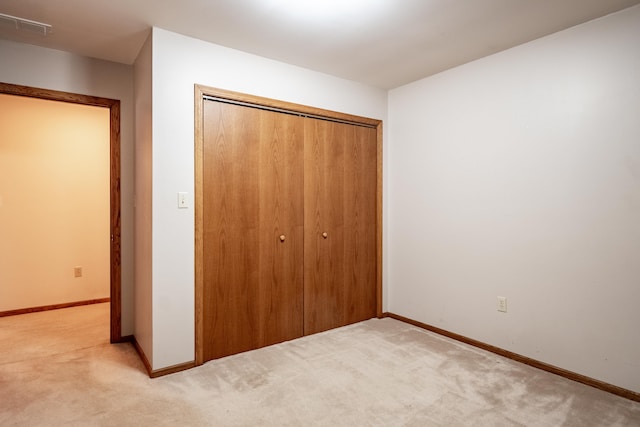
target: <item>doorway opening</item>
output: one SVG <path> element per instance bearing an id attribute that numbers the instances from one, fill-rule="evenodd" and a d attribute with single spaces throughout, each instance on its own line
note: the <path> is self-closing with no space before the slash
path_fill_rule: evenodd
<path id="1" fill-rule="evenodd" d="M 109 280 L 110 322 L 110 343 L 122 342 L 121 323 L 121 230 L 120 207 L 120 101 L 116 100 L 64 92 L 3 83 L 0 83 L 0 94 L 14 95 L 18 96 L 90 106 L 107 108 L 109 117 L 109 146 L 108 150 L 109 160 L 109 262 L 108 270 Z M 76 271 L 74 267 L 74 274 L 82 274 L 81 267 Z M 68 197 L 74 197 L 71 193 Z"/>

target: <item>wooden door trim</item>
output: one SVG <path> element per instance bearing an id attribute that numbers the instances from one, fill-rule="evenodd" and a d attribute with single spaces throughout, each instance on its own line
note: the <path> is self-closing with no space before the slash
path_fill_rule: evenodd
<path id="1" fill-rule="evenodd" d="M 195 315 L 195 361 L 196 365 L 204 364 L 204 301 L 203 297 L 204 287 L 204 262 L 203 258 L 204 248 L 203 205 L 204 201 L 203 192 L 203 182 L 204 168 L 203 161 L 204 157 L 203 152 L 204 144 L 203 137 L 204 133 L 203 114 L 203 108 L 204 96 L 207 92 L 205 87 L 195 85 L 194 126 L 195 141 L 194 142 L 194 171 L 195 175 L 194 179 L 195 227 L 194 235 L 195 279 L 194 299 L 195 305 L 194 309 Z"/>
<path id="2" fill-rule="evenodd" d="M 111 234 L 110 259 L 110 340 L 113 343 L 122 341 L 121 328 L 121 251 L 120 178 L 120 101 L 112 99 L 91 96 L 53 90 L 4 83 L 0 83 L 0 93 L 49 100 L 109 108 L 110 114 L 110 230 Z"/>
<path id="3" fill-rule="evenodd" d="M 377 152 L 376 227 L 376 308 L 378 317 L 383 317 L 382 302 L 382 153 L 382 121 L 374 119 L 337 112 L 314 107 L 282 101 L 201 85 L 195 84 L 194 89 L 194 150 L 195 192 L 194 196 L 195 206 L 195 308 L 195 353 L 196 365 L 204 364 L 203 310 L 204 306 L 203 295 L 204 284 L 203 251 L 204 240 L 203 235 L 203 119 L 203 102 L 206 97 L 213 97 L 275 109 L 323 118 L 367 126 L 377 128 Z"/>
<path id="4" fill-rule="evenodd" d="M 357 125 L 361 125 L 374 128 L 381 124 L 381 120 L 373 119 L 304 105 L 246 94 L 237 92 L 197 85 L 196 88 L 200 88 L 202 97 L 213 97 L 222 100 L 228 100 L 234 103 L 238 103 L 245 104 L 249 106 L 257 106 L 281 112 L 304 115 L 322 119 L 333 120 Z"/>
<path id="5" fill-rule="evenodd" d="M 376 214 L 376 302 L 377 318 L 383 318 L 383 288 L 382 284 L 383 272 L 382 262 L 383 256 L 383 223 L 382 219 L 383 205 L 382 203 L 383 197 L 382 191 L 383 187 L 383 163 L 382 159 L 383 151 L 382 145 L 383 135 L 383 125 L 381 120 L 376 127 L 377 131 L 377 165 Z"/>

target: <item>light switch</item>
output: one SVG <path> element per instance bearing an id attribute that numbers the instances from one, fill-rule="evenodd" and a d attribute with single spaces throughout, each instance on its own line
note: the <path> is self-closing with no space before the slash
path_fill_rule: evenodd
<path id="1" fill-rule="evenodd" d="M 178 192 L 178 208 L 188 208 L 187 195 L 187 193 L 185 192 Z"/>

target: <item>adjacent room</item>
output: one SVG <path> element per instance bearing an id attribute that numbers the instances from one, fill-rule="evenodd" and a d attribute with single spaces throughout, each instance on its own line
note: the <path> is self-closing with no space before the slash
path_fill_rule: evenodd
<path id="1" fill-rule="evenodd" d="M 3 183 L 2 200 L 2 226 L 3 244 L 0 250 L 0 275 L 3 285 L 0 291 L 0 312 L 18 312 L 22 309 L 53 306 L 76 301 L 108 302 L 110 293 L 109 281 L 109 109 L 5 94 L 0 94 L 0 126 L 2 130 L 0 166 L 0 178 Z"/>
<path id="2" fill-rule="evenodd" d="M 8 125 L 40 133 L 30 139 L 42 143 L 61 108 L 102 113 L 102 140 L 73 131 L 64 150 L 29 144 L 18 132 L 0 140 L 0 345 L 0 425 L 86 424 L 117 425 L 640 425 L 640 221 L 640 3 L 636 0 L 497 1 L 443 0 L 309 2 L 277 0 L 134 2 L 98 0 L 87 3 L 0 0 L 0 100 L 63 105 L 27 126 L 11 118 L 18 108 L 1 102 L 4 136 Z M 78 160 L 79 174 L 60 173 L 65 182 L 43 182 L 48 160 L 58 162 Z M 32 216 L 44 213 L 47 218 L 76 215 L 70 225 L 32 224 Z M 21 167 L 15 156 L 23 149 L 36 151 L 32 166 Z M 98 240 L 89 240 L 87 220 L 99 211 Z M 101 251 L 94 265 L 89 244 Z M 51 274 L 62 276 L 64 284 L 50 283 Z"/>

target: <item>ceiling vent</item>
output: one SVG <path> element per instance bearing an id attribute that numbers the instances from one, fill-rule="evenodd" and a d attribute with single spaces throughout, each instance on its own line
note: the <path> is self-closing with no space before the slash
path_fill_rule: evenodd
<path id="1" fill-rule="evenodd" d="M 13 26 L 17 30 L 23 30 L 37 33 L 43 36 L 45 36 L 52 33 L 52 25 L 31 20 L 22 18 L 0 13 L 0 24 L 3 24 L 5 27 L 9 25 Z"/>

